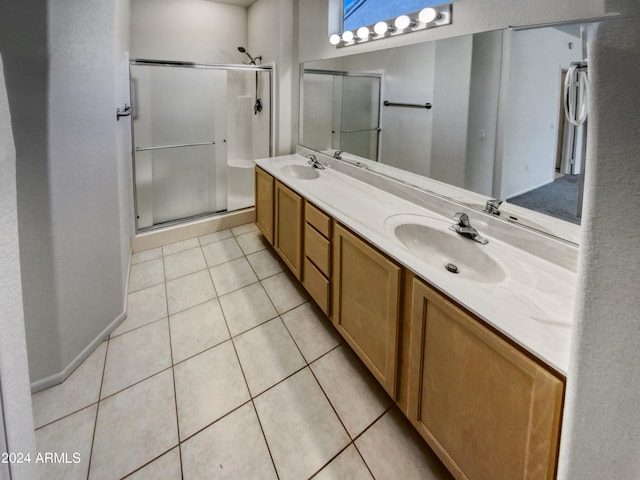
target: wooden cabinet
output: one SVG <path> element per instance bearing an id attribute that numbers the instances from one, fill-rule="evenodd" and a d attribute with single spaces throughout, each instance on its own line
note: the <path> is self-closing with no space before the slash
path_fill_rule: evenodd
<path id="1" fill-rule="evenodd" d="M 304 268 L 303 285 L 325 314 L 330 315 L 330 289 L 331 267 L 331 244 L 330 240 L 331 218 L 309 202 L 305 202 L 304 252 Z"/>
<path id="2" fill-rule="evenodd" d="M 332 320 L 341 334 L 391 396 L 395 398 L 398 342 L 399 308 L 401 270 L 399 266 L 365 242 L 336 223 L 333 238 L 333 313 Z"/>
<path id="3" fill-rule="evenodd" d="M 414 279 L 412 308 L 409 386 L 409 419 L 457 478 L 475 480 L 552 479 L 555 475 L 564 385 L 563 381 L 422 282 Z"/>
<path id="4" fill-rule="evenodd" d="M 302 197 L 278 181 L 276 181 L 275 188 L 275 231 L 274 246 L 276 250 L 292 272 L 298 279 L 302 279 L 303 258 L 302 255 L 303 241 L 302 224 L 304 203 Z"/>
<path id="5" fill-rule="evenodd" d="M 260 230 L 269 243 L 274 244 L 274 196 L 275 182 L 273 177 L 257 166 L 255 169 L 255 192 L 256 198 L 255 202 L 256 216 L 256 225 Z"/>

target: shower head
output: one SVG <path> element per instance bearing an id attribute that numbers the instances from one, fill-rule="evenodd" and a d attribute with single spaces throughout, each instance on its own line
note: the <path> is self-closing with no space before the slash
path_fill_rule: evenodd
<path id="1" fill-rule="evenodd" d="M 240 46 L 238 47 L 238 51 L 245 54 L 249 57 L 250 61 L 250 64 L 256 65 L 256 60 L 262 60 L 262 56 L 252 57 L 247 51 L 244 47 Z"/>

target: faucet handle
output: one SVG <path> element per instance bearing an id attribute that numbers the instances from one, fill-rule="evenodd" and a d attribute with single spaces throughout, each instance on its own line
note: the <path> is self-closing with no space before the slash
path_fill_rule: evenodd
<path id="1" fill-rule="evenodd" d="M 470 227 L 470 223 L 469 218 L 467 214 L 463 212 L 457 212 L 455 215 L 455 219 L 458 223 L 461 226 L 466 227 Z"/>

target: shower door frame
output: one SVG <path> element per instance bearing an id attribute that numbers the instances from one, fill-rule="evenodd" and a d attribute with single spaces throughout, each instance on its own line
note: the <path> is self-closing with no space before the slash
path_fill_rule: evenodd
<path id="1" fill-rule="evenodd" d="M 136 151 L 133 118 L 135 114 L 136 101 L 133 89 L 131 66 L 135 65 L 144 66 L 170 67 L 234 71 L 263 72 L 268 74 L 269 84 L 267 90 L 269 94 L 269 147 L 269 156 L 273 156 L 274 134 L 274 92 L 273 77 L 274 65 L 219 64 L 207 64 L 190 62 L 144 59 L 135 58 L 129 60 L 129 76 L 130 100 L 133 111 L 130 124 L 131 133 L 132 175 L 135 229 L 136 234 L 148 232 L 204 218 L 211 218 L 229 212 L 225 211 L 219 212 L 207 212 L 156 224 L 140 229 L 138 223 L 138 207 L 136 175 Z"/>

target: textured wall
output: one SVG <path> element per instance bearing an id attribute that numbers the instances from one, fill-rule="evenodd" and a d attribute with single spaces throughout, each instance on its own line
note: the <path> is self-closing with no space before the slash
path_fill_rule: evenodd
<path id="1" fill-rule="evenodd" d="M 10 121 L 9 107 L 2 68 L 2 57 L 0 54 L 0 232 L 0 315 L 0 404 L 3 410 L 0 414 L 0 454 L 6 438 L 8 451 L 19 452 L 35 452 L 35 442 L 29 385 L 23 310 L 22 304 L 18 236 L 16 179 L 16 158 L 12 131 Z M 23 465 L 11 466 L 15 479 L 36 479 L 35 466 Z M 0 465 L 0 477 L 4 479 L 8 472 L 9 465 Z"/>
<path id="2" fill-rule="evenodd" d="M 569 379 L 559 479 L 587 480 L 640 478 L 640 347 L 640 316 L 638 312 L 638 267 L 640 263 L 640 238 L 636 229 L 640 222 L 640 95 L 638 80 L 640 76 L 640 35 L 638 27 L 640 8 L 635 0 L 626 0 L 619 4 L 626 17 L 600 26 L 596 41 L 589 44 L 589 73 L 590 85 L 588 154 L 586 168 L 586 195 L 584 209 L 576 307 L 576 325 Z"/>

